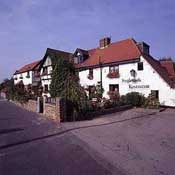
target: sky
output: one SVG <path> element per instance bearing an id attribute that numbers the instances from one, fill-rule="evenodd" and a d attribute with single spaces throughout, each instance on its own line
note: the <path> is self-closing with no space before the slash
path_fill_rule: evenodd
<path id="1" fill-rule="evenodd" d="M 110 36 L 113 42 L 128 38 L 133 38 L 137 41 L 144 41 L 150 45 L 151 54 L 156 58 L 160 58 L 166 56 L 170 56 L 175 58 L 175 4 L 175 0 L 0 0 L 0 82 L 6 78 L 10 78 L 14 72 L 22 66 L 31 62 L 42 59 L 47 48 L 52 48 L 72 52 L 77 48 L 90 49 L 99 46 L 99 39 L 108 36 Z"/>

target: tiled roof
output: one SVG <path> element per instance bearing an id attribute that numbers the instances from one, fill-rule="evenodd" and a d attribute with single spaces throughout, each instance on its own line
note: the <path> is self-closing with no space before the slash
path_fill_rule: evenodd
<path id="1" fill-rule="evenodd" d="M 160 60 L 160 62 L 161 66 L 165 68 L 167 71 L 169 75 L 172 80 L 175 80 L 175 63 L 170 59 L 163 59 L 165 60 Z"/>
<path id="2" fill-rule="evenodd" d="M 59 50 L 48 48 L 47 47 L 46 54 L 47 55 L 53 55 L 59 57 L 67 58 L 67 59 L 71 57 L 69 56 L 73 55 L 71 53 Z"/>
<path id="3" fill-rule="evenodd" d="M 78 68 L 82 68 L 94 66 L 99 65 L 99 62 L 103 64 L 106 64 L 116 62 L 126 61 L 130 61 L 134 59 L 139 58 L 141 54 L 134 40 L 132 39 L 128 39 L 109 44 L 106 48 L 100 49 L 102 48 L 99 48 L 88 50 L 89 56 L 90 57 L 83 62 L 75 66 Z"/>
<path id="4" fill-rule="evenodd" d="M 169 76 L 167 70 L 163 67 L 161 66 L 160 62 L 156 60 L 151 56 L 147 54 L 142 53 L 139 48 L 138 49 L 137 42 L 133 39 L 128 39 L 109 44 L 108 47 L 107 47 L 103 49 L 98 48 L 90 50 L 88 50 L 89 56 L 89 58 L 85 60 L 85 61 L 81 63 L 76 65 L 76 68 L 81 69 L 95 66 L 99 66 L 99 63 L 106 64 L 118 63 L 123 62 L 132 61 L 138 59 L 142 55 L 148 62 L 153 68 L 160 76 L 162 79 L 170 85 L 170 87 L 175 87 L 175 86 Z"/>
<path id="5" fill-rule="evenodd" d="M 52 64 L 55 64 L 55 62 L 58 58 L 71 59 L 72 57 L 72 53 L 67 52 L 59 50 L 48 48 L 47 48 L 46 52 L 41 62 L 39 70 L 43 65 L 48 56 L 51 58 L 52 62 Z"/>
<path id="6" fill-rule="evenodd" d="M 15 72 L 14 75 L 17 74 L 23 73 L 31 70 L 37 69 L 39 67 L 39 63 L 42 61 L 35 61 L 35 62 L 28 64 L 24 66 L 20 69 Z"/>
<path id="7" fill-rule="evenodd" d="M 146 55 L 143 54 L 143 56 L 154 69 L 160 76 L 163 80 L 164 78 L 164 81 L 168 83 L 170 87 L 174 88 L 175 87 L 173 82 L 170 78 L 167 70 L 163 67 L 161 65 L 159 61 L 154 59 L 152 56 L 148 55 L 144 54 Z"/>

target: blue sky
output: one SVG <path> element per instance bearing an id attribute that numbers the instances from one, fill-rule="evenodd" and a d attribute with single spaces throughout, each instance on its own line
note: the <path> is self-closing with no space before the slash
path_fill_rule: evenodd
<path id="1" fill-rule="evenodd" d="M 91 0 L 0 0 L 0 62 L 0 81 L 13 74 L 14 71 L 24 65 L 31 62 L 42 58 L 47 47 L 73 52 L 77 47 L 86 48 L 98 47 L 98 40 L 108 35 L 112 37 L 112 41 L 116 41 L 132 37 L 138 41 L 144 41 L 151 45 L 151 54 L 157 58 L 165 56 L 170 56 L 175 57 L 175 46 L 174 42 L 175 38 L 175 0 Z"/>

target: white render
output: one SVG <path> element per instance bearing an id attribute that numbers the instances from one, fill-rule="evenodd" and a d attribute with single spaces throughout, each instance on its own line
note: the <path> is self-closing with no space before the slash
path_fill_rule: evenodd
<path id="1" fill-rule="evenodd" d="M 18 84 L 21 80 L 25 86 L 32 84 L 33 78 L 33 71 L 30 71 L 26 72 L 25 72 L 13 75 L 14 80 L 14 84 Z M 29 72 L 29 77 L 27 77 L 28 73 Z M 22 79 L 19 77 L 24 77 Z"/>
<path id="2" fill-rule="evenodd" d="M 119 78 L 113 78 L 111 79 L 106 76 L 109 72 L 109 66 L 107 67 L 103 67 L 102 70 L 102 84 L 104 91 L 103 96 L 107 98 L 109 98 L 108 93 L 110 84 L 118 84 L 119 86 L 119 91 L 120 95 L 124 95 L 128 93 L 129 92 L 137 92 L 141 93 L 146 97 L 150 94 L 151 90 L 158 90 L 159 92 L 159 100 L 161 105 L 163 105 L 175 107 L 175 89 L 173 89 L 167 84 L 147 61 L 141 55 L 140 60 L 143 64 L 144 69 L 142 71 L 138 71 L 137 68 L 137 64 L 136 62 L 124 64 L 119 65 L 119 74 L 120 74 Z M 80 84 L 86 88 L 91 85 L 97 85 L 97 84 L 100 80 L 100 68 L 94 68 L 93 71 L 93 79 L 91 80 L 88 79 L 89 70 L 84 70 L 79 72 L 80 82 Z M 137 74 L 136 79 L 140 79 L 142 81 L 138 82 L 128 82 L 122 80 L 134 79 L 133 78 L 130 73 L 131 70 L 135 70 Z M 135 85 L 140 85 L 145 88 L 129 88 L 129 86 L 137 86 Z"/>
<path id="3" fill-rule="evenodd" d="M 50 90 L 51 79 L 52 67 L 52 62 L 50 57 L 48 56 L 45 61 L 42 67 L 40 72 L 41 76 L 41 82 L 43 89 L 45 85 L 48 85 L 48 90 Z M 48 75 L 42 75 L 43 73 L 43 67 L 47 67 L 47 69 Z M 50 94 L 48 93 L 43 93 L 43 97 L 44 96 L 50 97 Z"/>

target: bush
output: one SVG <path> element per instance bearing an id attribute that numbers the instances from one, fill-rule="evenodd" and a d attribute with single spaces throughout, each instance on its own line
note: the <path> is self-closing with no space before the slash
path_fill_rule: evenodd
<path id="1" fill-rule="evenodd" d="M 146 98 L 145 102 L 144 107 L 153 108 L 154 108 L 158 109 L 160 105 L 159 101 L 156 97 L 151 94 L 148 94 L 150 95 Z"/>
<path id="2" fill-rule="evenodd" d="M 108 93 L 110 100 L 115 101 L 113 102 L 118 101 L 119 101 L 120 97 L 119 92 L 117 91 L 109 91 Z"/>
<path id="3" fill-rule="evenodd" d="M 143 106 L 145 104 L 145 100 L 146 100 L 144 96 L 141 94 L 137 92 L 130 92 L 132 93 L 128 93 L 125 95 L 121 96 L 121 103 L 126 104 L 132 105 L 138 107 Z"/>

